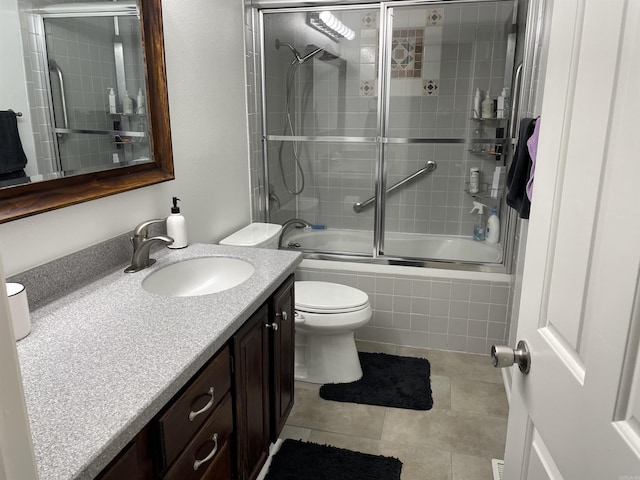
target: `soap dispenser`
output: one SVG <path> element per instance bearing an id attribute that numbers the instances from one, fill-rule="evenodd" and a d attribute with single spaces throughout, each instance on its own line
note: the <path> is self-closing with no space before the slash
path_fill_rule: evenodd
<path id="1" fill-rule="evenodd" d="M 187 247 L 188 243 L 187 239 L 186 220 L 180 213 L 180 209 L 177 205 L 177 202 L 181 200 L 177 197 L 173 197 L 173 206 L 171 209 L 171 215 L 166 219 L 167 235 L 174 240 L 172 244 L 167 246 L 168 248 L 177 249 Z"/>
<path id="2" fill-rule="evenodd" d="M 486 237 L 486 227 L 484 217 L 484 209 L 486 205 L 479 202 L 473 201 L 473 208 L 470 213 L 477 213 L 477 218 L 474 224 L 473 231 L 473 240 L 478 241 L 484 241 Z"/>

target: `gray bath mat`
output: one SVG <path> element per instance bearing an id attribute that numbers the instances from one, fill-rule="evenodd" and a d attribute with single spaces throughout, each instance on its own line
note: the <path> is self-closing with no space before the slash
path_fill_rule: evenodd
<path id="1" fill-rule="evenodd" d="M 336 401 L 419 410 L 430 410 L 433 405 L 432 393 L 430 383 L 430 365 L 428 360 L 424 359 L 391 355 L 380 353 L 370 353 L 358 352 L 363 371 L 363 377 L 355 382 L 338 384 L 327 384 L 320 387 L 320 395 L 323 399 Z"/>
<path id="2" fill-rule="evenodd" d="M 288 439 L 287 438 L 273 458 L 265 480 L 379 480 L 400 480 L 402 462 L 396 458 L 372 455 L 329 446 Z"/>

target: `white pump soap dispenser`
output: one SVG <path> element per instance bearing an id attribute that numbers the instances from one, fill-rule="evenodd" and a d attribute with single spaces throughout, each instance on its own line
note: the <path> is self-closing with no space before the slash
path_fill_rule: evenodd
<path id="1" fill-rule="evenodd" d="M 174 240 L 172 244 L 167 246 L 169 248 L 176 249 L 188 247 L 186 223 L 185 219 L 181 214 L 177 202 L 181 200 L 177 197 L 173 197 L 173 206 L 171 209 L 171 215 L 166 219 L 167 235 Z"/>

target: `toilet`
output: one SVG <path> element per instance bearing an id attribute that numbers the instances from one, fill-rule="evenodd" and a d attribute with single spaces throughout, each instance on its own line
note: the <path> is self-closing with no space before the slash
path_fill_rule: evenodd
<path id="1" fill-rule="evenodd" d="M 346 383 L 356 381 L 362 377 L 362 371 L 355 343 L 354 333 L 356 329 L 367 324 L 373 315 L 367 294 L 353 287 L 334 283 L 314 281 L 295 281 L 295 326 L 296 330 L 295 363 L 295 378 L 306 382 L 323 384 L 328 383 Z"/>
<path id="2" fill-rule="evenodd" d="M 367 294 L 353 287 L 329 282 L 311 281 L 295 281 L 295 379 L 312 383 L 346 383 L 356 381 L 362 377 L 362 371 L 356 347 L 354 334 L 356 329 L 368 323 L 373 315 Z M 276 248 L 282 225 L 259 223 L 253 223 L 220 241 L 220 245 L 249 246 L 263 248 Z"/>

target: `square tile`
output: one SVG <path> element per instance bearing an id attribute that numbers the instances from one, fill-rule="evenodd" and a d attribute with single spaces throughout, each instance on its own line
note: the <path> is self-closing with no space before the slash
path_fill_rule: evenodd
<path id="1" fill-rule="evenodd" d="M 439 96 L 439 80 L 435 79 L 423 80 L 423 95 L 432 96 Z"/>
<path id="2" fill-rule="evenodd" d="M 451 380 L 451 408 L 453 411 L 482 414 L 502 417 L 506 419 L 508 415 L 508 404 L 504 387 L 503 385 L 466 379 L 455 378 Z"/>
<path id="3" fill-rule="evenodd" d="M 296 384 L 295 394 L 296 398 L 292 411 L 287 422 L 290 425 L 317 430 L 375 439 L 380 439 L 385 415 L 384 408 L 366 405 L 328 401 L 320 398 L 315 388 L 302 387 Z"/>

